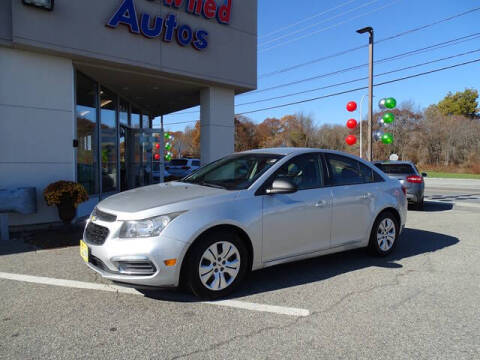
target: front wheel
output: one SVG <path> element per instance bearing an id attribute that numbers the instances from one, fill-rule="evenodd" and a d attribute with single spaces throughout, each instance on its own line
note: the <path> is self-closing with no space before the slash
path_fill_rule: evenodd
<path id="1" fill-rule="evenodd" d="M 385 256 L 391 253 L 397 244 L 399 235 L 399 225 L 397 220 L 393 213 L 389 211 L 386 211 L 379 215 L 374 224 L 372 230 L 369 242 L 369 251 L 373 254 L 379 256 Z"/>
<path id="2" fill-rule="evenodd" d="M 200 298 L 212 300 L 226 296 L 235 290 L 240 284 L 245 276 L 249 262 L 248 256 L 248 252 L 242 240 L 235 233 L 222 230 L 211 232 L 195 244 L 188 259 L 188 280 L 189 286 L 194 294 Z"/>

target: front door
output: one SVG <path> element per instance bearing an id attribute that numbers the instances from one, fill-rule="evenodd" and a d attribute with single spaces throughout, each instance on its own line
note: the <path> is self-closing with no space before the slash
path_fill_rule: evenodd
<path id="1" fill-rule="evenodd" d="M 277 179 L 286 179 L 296 185 L 298 189 L 296 193 L 288 194 L 263 195 L 263 261 L 267 262 L 280 260 L 297 255 L 302 255 L 329 248 L 330 239 L 331 217 L 331 192 L 329 188 L 324 187 L 323 169 L 320 156 L 316 152 L 295 157 L 280 168 L 270 181 Z"/>
<path id="2" fill-rule="evenodd" d="M 163 145 L 163 132 L 159 129 L 144 129 L 132 128 L 122 125 L 120 127 L 120 177 L 121 191 L 123 191 L 152 184 L 158 179 L 155 175 L 155 170 L 161 167 L 162 161 L 160 151 Z"/>

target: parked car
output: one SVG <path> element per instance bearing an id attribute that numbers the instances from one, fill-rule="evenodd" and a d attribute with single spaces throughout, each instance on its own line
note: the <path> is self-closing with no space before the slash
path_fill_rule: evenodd
<path id="1" fill-rule="evenodd" d="M 160 182 L 161 176 L 160 178 L 161 173 L 160 168 L 160 162 L 154 161 L 153 164 L 153 168 L 152 175 L 154 183 L 156 183 Z M 165 168 L 164 171 L 164 180 L 170 177 L 171 175 Z"/>
<path id="2" fill-rule="evenodd" d="M 244 279 L 247 272 L 275 265 L 366 246 L 375 255 L 385 256 L 394 250 L 406 221 L 407 205 L 404 189 L 397 180 L 393 180 L 369 163 L 357 157 L 339 152 L 313 149 L 280 148 L 256 150 L 230 155 L 203 167 L 181 181 L 143 187 L 114 195 L 100 202 L 88 220 L 81 244 L 81 255 L 89 267 L 105 278 L 136 287 L 175 287 L 185 283 L 200 298 L 213 299 L 223 297 L 235 290 Z"/>
<path id="3" fill-rule="evenodd" d="M 200 168 L 200 159 L 192 159 L 182 158 L 180 159 L 173 159 L 166 165 L 166 169 L 170 175 L 179 179 L 184 177 L 188 175 L 196 170 Z"/>
<path id="4" fill-rule="evenodd" d="M 424 205 L 424 191 L 425 187 L 424 178 L 428 175 L 425 173 L 420 173 L 413 162 L 406 161 L 386 161 L 382 162 L 375 162 L 374 164 L 385 173 L 392 178 L 399 180 L 401 184 L 405 186 L 407 194 L 407 200 L 414 205 L 417 210 L 422 210 Z"/>

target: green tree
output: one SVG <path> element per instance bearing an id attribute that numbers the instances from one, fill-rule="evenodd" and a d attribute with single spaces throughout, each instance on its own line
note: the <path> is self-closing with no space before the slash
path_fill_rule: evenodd
<path id="1" fill-rule="evenodd" d="M 479 95 L 477 90 L 473 89 L 466 89 L 462 92 L 457 92 L 453 95 L 450 91 L 445 98 L 441 101 L 437 105 L 440 112 L 444 115 L 456 115 L 465 116 L 471 118 L 475 118 L 480 110 L 478 107 L 478 99 Z"/>

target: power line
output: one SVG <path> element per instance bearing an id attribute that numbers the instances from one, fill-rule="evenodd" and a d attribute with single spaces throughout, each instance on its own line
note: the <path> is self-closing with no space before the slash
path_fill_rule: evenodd
<path id="1" fill-rule="evenodd" d="M 377 64 L 395 60 L 406 57 L 415 55 L 449 46 L 456 45 L 463 42 L 473 40 L 480 37 L 480 32 L 453 39 L 428 46 L 387 57 L 377 60 L 373 63 Z M 242 95 L 247 96 L 294 85 L 331 76 L 340 74 L 359 69 L 368 65 L 368 62 L 363 64 L 357 65 L 351 67 L 345 68 L 331 72 L 302 79 L 280 84 L 274 86 L 253 91 Z"/>
<path id="2" fill-rule="evenodd" d="M 348 10 L 344 12 L 315 23 L 306 26 L 298 30 L 280 36 L 276 38 L 272 39 L 269 40 L 259 44 L 260 47 L 268 44 L 277 42 L 279 40 L 304 32 L 304 31 L 316 26 L 332 20 L 336 18 L 341 17 L 355 11 L 370 5 L 379 1 L 381 0 L 371 0 L 371 1 L 361 4 L 361 5 L 354 8 Z"/>
<path id="3" fill-rule="evenodd" d="M 303 100 L 269 107 L 258 109 L 237 114 L 238 115 L 243 115 L 262 111 L 275 109 L 309 102 L 321 99 L 328 98 L 345 94 L 367 89 L 368 85 L 363 87 L 361 87 L 321 96 Z M 376 87 L 405 80 L 422 76 L 458 67 L 478 62 L 480 62 L 480 58 L 474 60 L 441 68 L 436 69 L 412 75 L 383 82 L 375 84 L 373 85 Z"/>
<path id="4" fill-rule="evenodd" d="M 295 38 L 269 47 L 265 49 L 260 50 L 259 53 L 262 53 L 270 50 L 302 39 L 328 30 L 350 22 L 355 19 L 369 15 L 377 12 L 383 9 L 393 5 L 403 0 L 395 0 L 382 6 L 375 9 L 359 15 L 350 18 L 346 20 L 341 21 L 337 23 L 321 29 L 319 30 L 313 31 L 307 34 Z"/>
<path id="5" fill-rule="evenodd" d="M 348 49 L 329 55 L 314 59 L 306 62 L 291 66 L 268 73 L 262 74 L 258 78 L 263 78 L 290 71 L 302 67 L 314 64 L 322 61 L 340 56 L 368 47 L 368 45 L 363 45 Z M 409 34 L 420 31 L 439 24 L 450 21 L 452 20 L 466 15 L 480 10 L 480 6 L 463 12 L 419 27 L 413 28 L 408 30 L 391 36 L 377 41 L 375 43 L 380 43 L 385 41 L 390 40 Z"/>
<path id="6" fill-rule="evenodd" d="M 264 38 L 284 31 L 302 23 L 306 22 L 310 20 L 326 14 L 334 10 L 338 9 L 358 0 L 349 0 L 334 7 L 329 9 L 313 15 L 302 20 L 298 21 L 286 26 L 266 34 L 259 37 L 260 38 Z"/>
<path id="7" fill-rule="evenodd" d="M 480 32 L 479 32 L 438 43 L 425 47 L 398 54 L 380 59 L 374 62 L 375 64 L 384 63 L 390 61 L 396 60 L 410 56 L 416 55 L 430 51 L 440 49 L 445 47 L 459 44 L 468 41 L 480 38 Z M 238 96 L 244 96 L 255 95 L 259 93 L 299 84 L 310 81 L 345 73 L 350 71 L 357 70 L 368 65 L 368 63 L 357 65 L 327 73 L 290 82 L 277 85 L 267 88 L 256 90 Z M 344 85 L 353 82 L 364 80 L 364 77 L 353 81 L 349 81 L 315 89 L 318 90 L 329 88 L 335 86 Z M 198 109 L 193 111 L 188 111 L 176 113 L 175 115 L 183 115 L 199 113 Z M 238 106 L 266 101 L 267 100 L 261 100 L 257 101 L 254 101 L 237 105 Z M 286 96 L 282 96 L 271 98 L 272 100 L 284 97 L 291 96 L 286 94 Z M 310 92 L 315 90 L 307 90 L 306 92 Z"/>
<path id="8" fill-rule="evenodd" d="M 274 97 L 248 102 L 235 105 L 236 106 L 242 106 L 274 100 L 276 100 L 289 97 L 317 91 L 348 84 L 368 79 L 368 76 L 333 84 L 325 86 L 293 93 L 288 94 Z M 432 64 L 438 62 L 447 60 L 471 54 L 475 53 L 480 51 L 480 49 L 474 50 L 458 54 L 429 61 L 393 70 L 377 74 L 375 74 L 375 77 L 382 76 L 415 68 Z"/>

